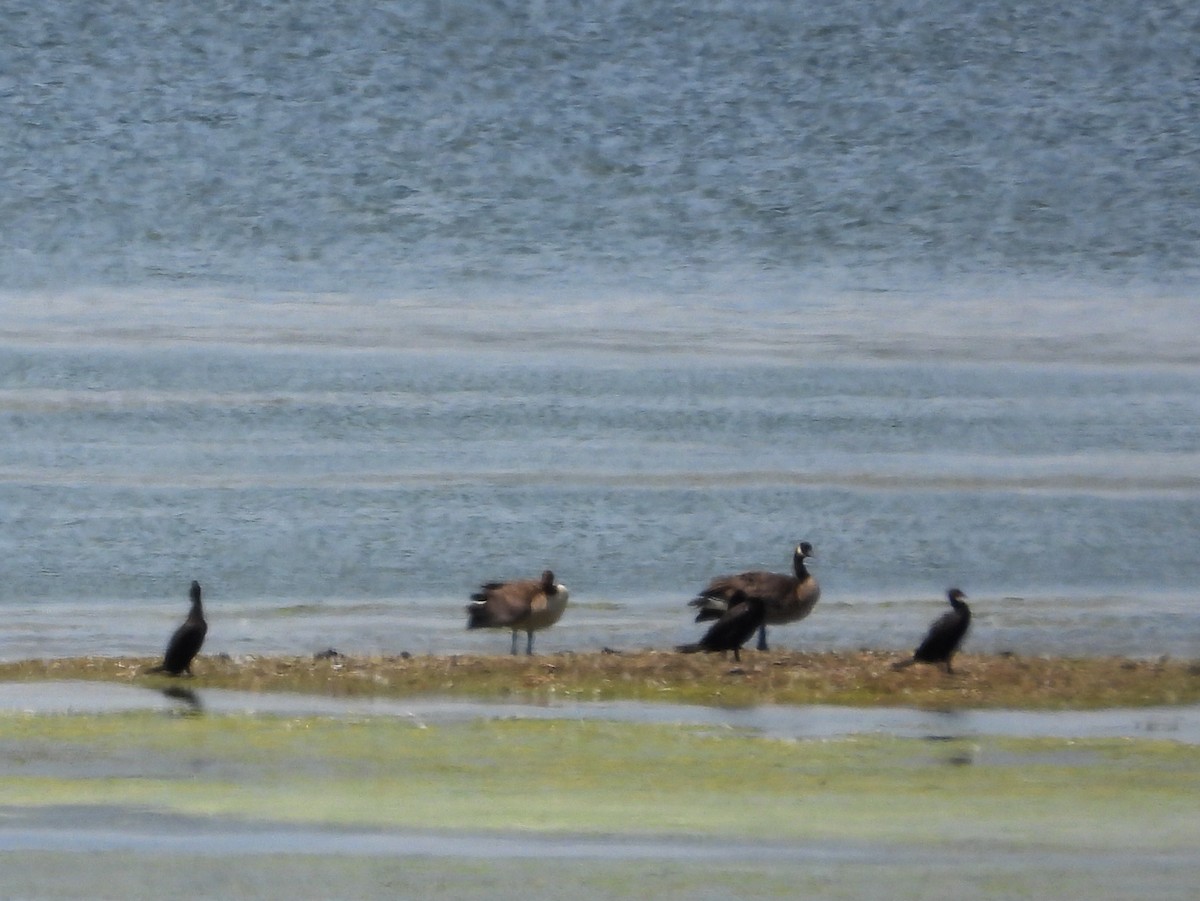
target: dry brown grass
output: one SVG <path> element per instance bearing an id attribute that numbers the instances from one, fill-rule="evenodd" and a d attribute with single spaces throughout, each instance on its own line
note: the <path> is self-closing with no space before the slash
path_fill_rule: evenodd
<path id="1" fill-rule="evenodd" d="M 891 668 L 900 655 L 872 651 L 836 653 L 744 652 L 741 665 L 717 655 L 686 655 L 661 651 L 622 653 L 570 653 L 529 658 L 501 656 L 354 657 L 320 660 L 304 657 L 200 657 L 194 666 L 196 677 L 182 680 L 191 687 L 310 693 L 337 696 L 453 696 L 485 699 L 644 700 L 738 706 L 769 703 L 910 706 L 943 708 L 1093 709 L 1103 707 L 1170 705 L 1200 703 L 1200 662 L 1167 660 L 1151 661 L 1111 658 L 1070 659 L 1000 655 L 962 655 L 952 676 L 923 664 L 897 672 Z M 0 681 L 80 679 L 163 684 L 170 678 L 143 674 L 156 660 L 94 657 L 26 661 L 0 664 Z"/>

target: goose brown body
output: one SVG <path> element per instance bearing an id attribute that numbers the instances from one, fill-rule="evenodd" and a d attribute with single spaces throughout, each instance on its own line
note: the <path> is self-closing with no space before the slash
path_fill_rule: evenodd
<path id="1" fill-rule="evenodd" d="M 555 582 L 553 571 L 545 570 L 540 580 L 519 580 L 485 583 L 471 598 L 472 603 L 467 606 L 468 629 L 485 628 L 506 628 L 512 630 L 512 653 L 516 655 L 519 632 L 527 633 L 526 654 L 532 654 L 534 633 L 553 625 L 560 619 L 567 605 L 569 594 L 565 586 Z"/>
<path id="2" fill-rule="evenodd" d="M 815 577 L 806 569 L 805 560 L 813 555 L 812 544 L 802 541 L 795 549 L 793 556 L 793 573 L 790 575 L 765 571 L 752 571 L 716 577 L 688 605 L 699 608 L 696 618 L 697 622 L 718 619 L 731 609 L 732 604 L 741 599 L 757 598 L 762 602 L 763 620 L 759 628 L 758 650 L 767 650 L 766 625 L 780 625 L 799 621 L 810 615 L 820 596 L 820 587 Z"/>

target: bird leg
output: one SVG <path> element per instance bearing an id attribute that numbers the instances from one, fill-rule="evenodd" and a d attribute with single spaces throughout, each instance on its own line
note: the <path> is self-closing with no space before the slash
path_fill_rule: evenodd
<path id="1" fill-rule="evenodd" d="M 512 635 L 511 654 L 515 656 L 518 652 L 518 640 L 519 634 L 518 630 L 513 629 Z"/>
<path id="2" fill-rule="evenodd" d="M 757 650 L 762 651 L 769 651 L 766 635 L 766 628 L 765 623 L 760 626 L 758 632 Z"/>
<path id="3" fill-rule="evenodd" d="M 527 634 L 527 639 L 526 656 L 532 656 L 532 652 L 534 637 L 533 631 L 529 631 Z"/>

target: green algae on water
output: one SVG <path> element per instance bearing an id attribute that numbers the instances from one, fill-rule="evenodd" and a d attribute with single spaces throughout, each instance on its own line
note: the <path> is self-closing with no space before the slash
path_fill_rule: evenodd
<path id="1" fill-rule="evenodd" d="M 234 819 L 426 830 L 479 830 L 588 834 L 728 836 L 802 842 L 833 840 L 941 843 L 986 841 L 1068 848 L 1200 848 L 1200 748 L 1162 741 L 1011 739 L 941 742 L 879 737 L 826 740 L 780 740 L 729 730 L 603 722 L 484 720 L 428 726 L 393 718 L 181 717 L 139 713 L 113 715 L 5 716 L 0 803 L 8 805 L 108 805 Z"/>

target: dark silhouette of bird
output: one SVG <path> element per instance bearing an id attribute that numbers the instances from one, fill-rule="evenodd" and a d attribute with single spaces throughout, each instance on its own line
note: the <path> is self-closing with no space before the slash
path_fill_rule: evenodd
<path id="1" fill-rule="evenodd" d="M 486 583 L 471 598 L 472 603 L 467 606 L 468 619 L 467 628 L 507 628 L 512 630 L 512 654 L 517 654 L 518 634 L 523 631 L 527 634 L 526 655 L 532 655 L 534 633 L 555 624 L 561 617 L 568 603 L 569 593 L 565 586 L 555 582 L 553 571 L 545 570 L 540 580 L 520 580 Z"/>
<path id="2" fill-rule="evenodd" d="M 820 588 L 816 578 L 806 569 L 805 560 L 814 555 L 812 545 L 802 541 L 794 550 L 792 575 L 760 571 L 754 571 L 716 577 L 688 605 L 700 608 L 695 622 L 718 619 L 731 609 L 734 598 L 759 598 L 763 604 L 763 620 L 758 629 L 757 650 L 768 651 L 767 627 L 800 621 L 809 615 L 819 599 Z"/>
<path id="3" fill-rule="evenodd" d="M 196 715 L 203 712 L 203 704 L 198 694 L 190 688 L 177 684 L 173 684 L 162 689 L 163 695 L 173 701 L 181 701 L 178 711 L 186 715 Z"/>
<path id="4" fill-rule="evenodd" d="M 901 669 L 919 662 L 942 665 L 947 673 L 952 673 L 951 660 L 967 634 L 971 620 L 971 611 L 965 602 L 966 596 L 960 589 L 952 588 L 946 594 L 952 609 L 938 618 L 930 627 L 925 637 L 909 659 L 894 664 L 893 669 Z"/>
<path id="5" fill-rule="evenodd" d="M 192 662 L 202 646 L 207 632 L 207 623 L 204 617 L 201 599 L 201 587 L 198 581 L 192 581 L 190 589 L 191 608 L 187 618 L 174 632 L 168 643 L 162 664 L 149 670 L 150 673 L 166 673 L 173 676 L 178 676 L 184 673 L 192 676 L 191 667 Z"/>
<path id="6" fill-rule="evenodd" d="M 763 624 L 764 610 L 764 603 L 762 598 L 755 596 L 736 596 L 731 599 L 731 606 L 708 630 L 697 643 L 676 646 L 679 652 L 685 653 L 733 651 L 735 661 L 740 662 L 740 649 Z"/>

